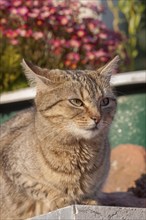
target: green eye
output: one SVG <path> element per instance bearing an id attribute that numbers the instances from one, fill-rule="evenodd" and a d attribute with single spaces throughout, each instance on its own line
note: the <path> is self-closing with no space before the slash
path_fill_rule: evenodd
<path id="1" fill-rule="evenodd" d="M 107 106 L 109 103 L 109 98 L 103 98 L 100 103 L 101 106 Z"/>
<path id="2" fill-rule="evenodd" d="M 83 102 L 79 99 L 69 99 L 69 102 L 73 105 L 79 107 L 83 106 Z"/>

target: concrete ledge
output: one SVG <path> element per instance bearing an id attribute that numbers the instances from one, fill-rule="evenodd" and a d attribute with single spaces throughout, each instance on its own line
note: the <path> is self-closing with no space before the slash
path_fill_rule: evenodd
<path id="1" fill-rule="evenodd" d="M 49 213 L 39 216 L 31 218 L 31 220 L 146 220 L 146 209 L 142 208 L 132 208 L 118 207 L 98 206 L 78 205 L 72 205 Z"/>

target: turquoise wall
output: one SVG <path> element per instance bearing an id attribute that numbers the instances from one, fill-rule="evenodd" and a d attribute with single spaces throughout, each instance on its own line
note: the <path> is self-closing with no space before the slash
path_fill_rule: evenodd
<path id="1" fill-rule="evenodd" d="M 118 97 L 118 105 L 117 112 L 110 134 L 110 138 L 111 146 L 114 147 L 119 144 L 123 144 L 128 143 L 140 145 L 146 147 L 146 94 L 137 94 L 135 95 L 129 95 Z"/>

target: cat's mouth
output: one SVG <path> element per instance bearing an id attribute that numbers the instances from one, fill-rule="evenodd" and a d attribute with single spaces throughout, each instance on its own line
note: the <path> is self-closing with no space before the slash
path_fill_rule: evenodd
<path id="1" fill-rule="evenodd" d="M 89 128 L 86 128 L 87 131 L 97 131 L 99 129 L 98 126 L 99 125 L 96 125 Z"/>

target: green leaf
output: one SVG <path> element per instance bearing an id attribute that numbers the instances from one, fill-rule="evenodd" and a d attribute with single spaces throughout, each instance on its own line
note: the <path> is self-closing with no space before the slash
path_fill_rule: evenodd
<path id="1" fill-rule="evenodd" d="M 132 53 L 132 57 L 134 58 L 138 55 L 138 51 L 137 50 L 133 50 Z"/>

